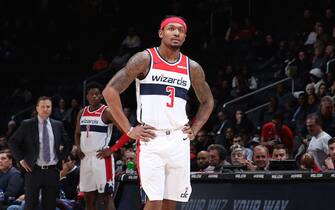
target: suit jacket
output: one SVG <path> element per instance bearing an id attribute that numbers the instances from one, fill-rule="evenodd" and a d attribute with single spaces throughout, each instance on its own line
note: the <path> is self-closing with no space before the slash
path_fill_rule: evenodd
<path id="1" fill-rule="evenodd" d="M 17 162 L 18 162 L 24 159 L 32 168 L 36 163 L 39 153 L 39 140 L 38 119 L 37 117 L 25 120 L 24 120 L 16 131 L 9 140 L 8 143 L 9 146 L 12 151 L 13 155 Z M 62 122 L 50 118 L 49 117 L 54 136 L 54 140 L 55 154 L 58 159 L 57 167 L 60 169 L 62 168 L 62 160 L 68 155 L 71 150 L 72 145 L 70 140 L 65 130 Z"/>

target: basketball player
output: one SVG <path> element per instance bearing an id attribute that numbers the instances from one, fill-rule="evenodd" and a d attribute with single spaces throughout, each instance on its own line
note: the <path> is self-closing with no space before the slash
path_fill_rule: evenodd
<path id="1" fill-rule="evenodd" d="M 180 52 L 180 48 L 184 42 L 188 28 L 183 18 L 175 16 L 170 16 L 162 20 L 158 34 L 161 40 L 160 46 L 137 53 L 129 59 L 127 65 L 118 72 L 109 82 L 103 91 L 103 95 L 108 105 L 111 109 L 111 113 L 121 129 L 130 137 L 138 140 L 138 164 L 141 186 L 148 199 L 145 205 L 144 210 L 172 210 L 176 208 L 176 201 L 187 202 L 191 194 L 190 175 L 190 142 L 206 122 L 213 109 L 213 97 L 209 87 L 205 80 L 204 71 L 200 65 Z M 137 97 L 137 120 L 141 123 L 133 128 L 122 110 L 120 94 L 136 79 Z M 189 120 L 186 113 L 187 92 L 192 85 L 200 104 L 192 125 L 188 125 Z"/>
<path id="2" fill-rule="evenodd" d="M 104 209 L 106 210 L 115 209 L 111 195 L 114 189 L 114 162 L 112 152 L 117 151 L 116 147 L 120 147 L 123 145 L 115 145 L 111 148 L 107 148 L 111 138 L 112 124 L 113 119 L 109 108 L 102 104 L 102 98 L 100 85 L 93 82 L 87 86 L 87 98 L 89 105 L 85 107 L 78 114 L 75 135 L 75 140 L 78 150 L 78 154 L 81 160 L 80 167 L 80 191 L 84 193 L 87 210 L 96 210 L 96 202 L 98 194 L 102 194 L 104 202 Z M 122 143 L 124 144 L 130 138 L 126 138 Z M 120 139 L 125 139 L 125 134 Z"/>

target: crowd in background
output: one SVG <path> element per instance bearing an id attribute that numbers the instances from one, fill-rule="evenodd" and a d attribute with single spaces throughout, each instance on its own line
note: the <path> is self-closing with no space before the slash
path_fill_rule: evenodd
<path id="1" fill-rule="evenodd" d="M 273 7 L 280 5 L 277 18 L 264 19 L 264 15 L 236 12 L 236 5 L 229 1 L 214 1 L 208 0 L 206 4 L 200 0 L 190 6 L 188 1 L 172 1 L 166 5 L 166 12 L 185 16 L 190 26 L 190 32 L 182 52 L 197 60 L 204 68 L 207 78 L 215 99 L 215 108 L 209 120 L 191 143 L 191 170 L 209 172 L 231 172 L 235 170 L 271 170 L 270 160 L 294 160 L 298 169 L 320 172 L 334 169 L 335 153 L 335 114 L 334 106 L 335 92 L 335 25 L 334 2 L 326 0 L 316 3 L 312 1 L 292 3 L 292 9 L 283 10 L 286 1 L 275 2 Z M 21 183 L 19 176 L 5 176 L 9 169 L 15 166 L 6 142 L 24 118 L 35 116 L 34 107 L 35 99 L 41 95 L 51 95 L 53 100 L 53 118 L 63 122 L 70 137 L 73 137 L 77 114 L 84 104 L 82 97 L 83 87 L 82 83 L 84 79 L 100 74 L 94 79 L 103 84 L 137 52 L 153 46 L 159 22 L 164 16 L 155 11 L 151 15 L 158 18 L 156 24 L 150 27 L 145 27 L 143 22 L 136 20 L 123 24 L 114 20 L 125 17 L 126 2 L 112 1 L 111 5 L 91 0 L 79 6 L 73 1 L 61 1 L 54 5 L 45 5 L 36 3 L 35 7 L 30 5 L 17 16 L 11 15 L 4 11 L 0 19 L 0 67 L 12 77 L 10 85 L 1 88 L 4 97 L 1 103 L 0 163 L 0 188 L 6 190 L 9 182 Z M 128 162 L 132 161 L 136 162 L 136 144 L 133 140 L 115 154 L 118 175 L 124 173 Z M 136 104 L 134 92 L 129 91 L 122 94 L 125 106 L 124 111 L 132 123 L 136 124 L 135 112 Z M 223 106 L 228 102 L 277 81 L 290 77 L 294 83 L 293 90 L 290 82 L 285 82 L 229 105 Z M 196 96 L 190 90 L 187 110 L 190 120 L 194 117 L 197 106 Z M 23 184 L 5 197 L 11 201 L 18 199 L 23 193 Z M 74 166 L 79 167 L 74 151 L 67 161 L 74 160 L 72 166 L 65 166 L 64 176 L 70 172 Z M 76 186 L 71 189 L 71 195 L 64 194 L 67 199 L 77 198 Z M 114 143 L 122 134 L 116 128 L 112 138 Z M 247 111 L 264 103 L 269 104 L 253 112 Z M 15 7 L 9 1 L 5 1 L 3 9 Z M 151 14 L 143 14 L 142 21 L 147 22 Z M 28 16 L 30 9 L 37 11 L 36 16 Z M 191 16 L 191 8 L 199 15 Z M 13 168 L 13 175 L 21 172 Z M 226 11 L 233 8 L 233 15 Z M 61 8 L 63 18 L 59 18 Z M 265 2 L 267 9 L 272 8 Z M 255 13 L 264 11 L 255 9 Z M 3 170 L 4 161 L 8 161 Z M 212 13 L 212 23 L 209 17 Z M 21 110 L 28 110 L 21 114 Z"/>

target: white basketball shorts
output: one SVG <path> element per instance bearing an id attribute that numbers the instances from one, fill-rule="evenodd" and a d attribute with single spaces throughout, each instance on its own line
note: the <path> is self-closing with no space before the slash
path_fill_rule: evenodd
<path id="1" fill-rule="evenodd" d="M 187 202 L 190 196 L 192 190 L 190 180 L 190 141 L 186 134 L 179 130 L 169 132 L 159 131 L 156 132 L 156 137 L 148 142 L 140 141 L 138 143 L 138 165 L 141 187 L 150 201 L 167 199 L 176 201 Z"/>
<path id="2" fill-rule="evenodd" d="M 80 167 L 80 183 L 79 185 L 80 191 L 85 192 L 98 191 L 98 193 L 113 193 L 114 189 L 114 160 L 112 155 L 110 158 L 100 159 L 96 158 L 96 152 L 91 152 L 93 153 L 85 154 L 84 158 L 81 160 Z"/>

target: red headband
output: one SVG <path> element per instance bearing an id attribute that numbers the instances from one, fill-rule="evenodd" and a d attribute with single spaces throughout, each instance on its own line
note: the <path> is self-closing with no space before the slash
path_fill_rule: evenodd
<path id="1" fill-rule="evenodd" d="M 186 33 L 187 29 L 187 26 L 184 20 L 178 17 L 169 17 L 171 18 L 167 18 L 161 23 L 160 30 L 162 30 L 167 24 L 172 23 L 178 23 L 182 25 L 184 28 Z"/>

